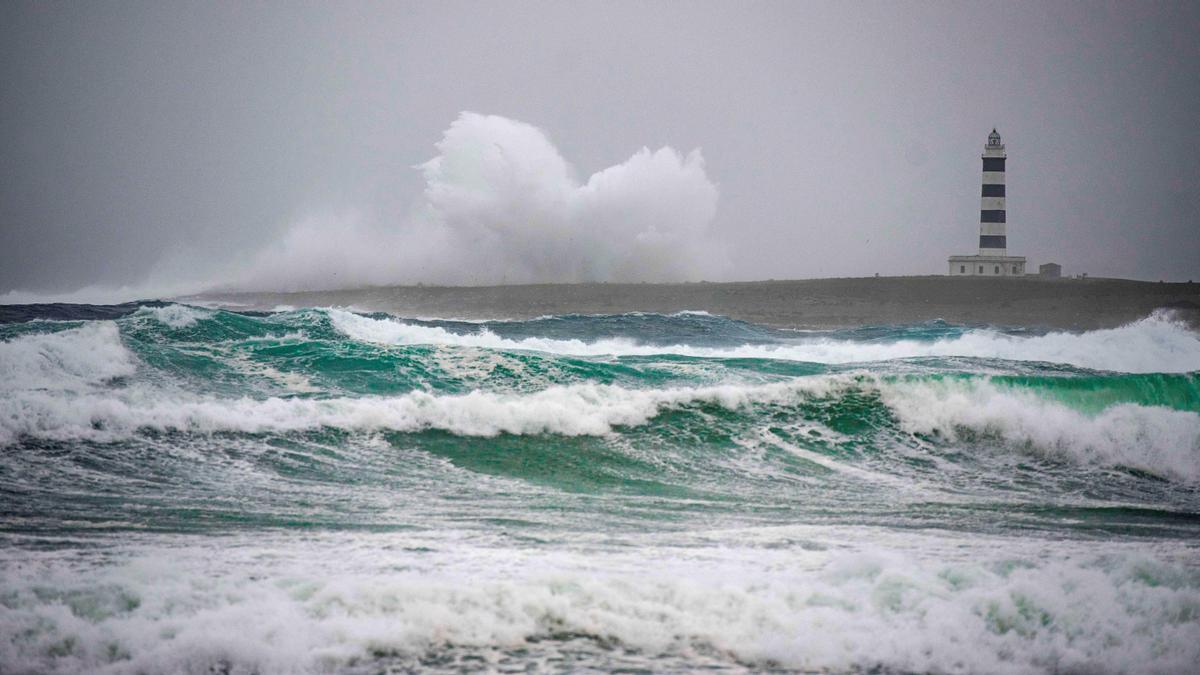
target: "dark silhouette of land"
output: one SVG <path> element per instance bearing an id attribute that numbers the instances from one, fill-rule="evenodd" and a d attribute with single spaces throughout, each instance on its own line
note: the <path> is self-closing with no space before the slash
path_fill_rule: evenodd
<path id="1" fill-rule="evenodd" d="M 1117 326 L 1146 316 L 1158 308 L 1172 308 L 1195 325 L 1200 312 L 1200 284 L 1147 282 L 1115 279 L 964 278 L 928 277 L 883 277 L 717 283 L 642 284 L 610 283 L 558 284 L 476 287 L 398 286 L 329 291 L 284 293 L 216 293 L 179 299 L 223 304 L 240 309 L 272 309 L 278 306 L 338 306 L 366 312 L 379 311 L 401 316 L 477 319 L 524 318 L 555 314 L 613 314 L 633 311 L 667 313 L 696 309 L 766 325 L 799 328 L 828 328 L 917 322 L 936 319 L 963 324 L 986 324 L 1083 330 Z"/>

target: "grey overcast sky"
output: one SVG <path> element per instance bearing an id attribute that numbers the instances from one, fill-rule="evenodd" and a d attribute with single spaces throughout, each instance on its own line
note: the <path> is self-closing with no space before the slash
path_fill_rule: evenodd
<path id="1" fill-rule="evenodd" d="M 698 210 L 706 238 L 726 262 L 691 273 L 738 279 L 945 273 L 946 255 L 974 252 L 978 230 L 980 151 L 994 125 L 1008 146 L 1008 221 L 1010 253 L 1063 264 L 1066 272 L 1158 280 L 1200 277 L 1200 3 L 1120 2 L 1116 3 L 518 2 L 154 2 L 5 2 L 0 10 L 0 290 L 63 292 L 83 286 L 145 283 L 152 273 L 166 279 L 228 274 L 231 259 L 253 262 L 301 222 L 332 252 L 341 244 L 336 214 L 366 214 L 376 230 L 409 219 L 430 191 L 419 165 L 438 155 L 444 133 L 463 111 L 500 116 L 539 128 L 583 184 L 592 173 L 624 163 L 642 148 L 701 149 L 705 173 L 718 195 L 714 214 Z M 572 226 L 604 230 L 640 201 L 601 209 Z"/>

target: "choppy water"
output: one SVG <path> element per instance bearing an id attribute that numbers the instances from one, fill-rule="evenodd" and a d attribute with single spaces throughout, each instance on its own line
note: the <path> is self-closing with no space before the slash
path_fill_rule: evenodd
<path id="1" fill-rule="evenodd" d="M 971 328 L 937 323 L 831 332 L 779 331 L 703 314 L 546 317 L 530 321 L 472 323 L 305 309 L 253 315 L 167 304 L 110 308 L 6 308 L 0 350 L 0 672 L 403 672 L 409 670 L 780 670 L 902 672 L 1188 672 L 1200 659 L 1200 336 L 1163 315 L 1111 330 L 1077 334 Z"/>

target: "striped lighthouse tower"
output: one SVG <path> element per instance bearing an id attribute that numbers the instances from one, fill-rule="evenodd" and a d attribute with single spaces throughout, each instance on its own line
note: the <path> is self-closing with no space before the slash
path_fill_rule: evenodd
<path id="1" fill-rule="evenodd" d="M 1005 189 L 1005 172 L 1006 150 L 997 131 L 993 128 L 982 156 L 982 183 L 980 221 L 979 254 L 983 256 L 1007 256 Z"/>
<path id="2" fill-rule="evenodd" d="M 982 184 L 979 225 L 979 246 L 977 255 L 953 255 L 949 257 L 949 275 L 954 276 L 973 276 L 1002 277 L 1025 276 L 1026 257 L 1008 255 L 1006 224 L 1006 151 L 998 132 L 994 128 L 989 135 L 982 156 Z"/>

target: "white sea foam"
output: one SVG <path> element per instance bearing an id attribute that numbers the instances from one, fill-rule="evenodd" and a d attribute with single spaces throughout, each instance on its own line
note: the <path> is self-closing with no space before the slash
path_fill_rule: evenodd
<path id="1" fill-rule="evenodd" d="M 451 377 L 480 381 L 492 375 L 500 367 L 519 378 L 523 387 L 531 389 L 545 386 L 548 381 L 545 376 L 540 377 L 526 372 L 525 364 L 518 360 L 495 350 L 477 349 L 452 349 L 438 346 L 430 355 L 432 362 L 442 371 Z"/>
<path id="2" fill-rule="evenodd" d="M 94 321 L 77 327 L 50 333 L 28 334 L 0 343 L 0 392 L 8 392 L 7 396 L 16 397 L 15 392 L 23 390 L 74 390 L 92 386 L 113 378 L 132 375 L 136 368 L 134 356 L 122 345 L 116 324 L 110 321 Z"/>
<path id="3" fill-rule="evenodd" d="M 222 360 L 224 364 L 241 373 L 248 376 L 265 379 L 286 390 L 297 393 L 315 393 L 320 391 L 304 373 L 281 371 L 266 363 L 253 360 L 245 353 L 234 351 L 228 351 L 223 354 Z M 286 335 L 278 339 L 287 339 Z"/>
<path id="4" fill-rule="evenodd" d="M 854 528 L 784 528 L 701 533 L 707 545 L 674 547 L 666 534 L 630 539 L 624 547 L 484 547 L 453 535 L 331 535 L 283 540 L 227 538 L 129 551 L 108 563 L 82 555 L 24 551 L 1 566 L 0 660 L 8 672 L 327 672 L 353 665 L 371 667 L 381 653 L 404 664 L 430 652 L 462 650 L 488 658 L 535 659 L 565 634 L 584 635 L 639 651 L 638 667 L 653 669 L 661 656 L 676 655 L 688 661 L 710 655 L 725 663 L 838 671 L 880 668 L 891 671 L 1021 673 L 1056 672 L 1131 673 L 1188 672 L 1200 658 L 1200 579 L 1180 561 L 1196 553 L 1180 547 L 958 537 Z M 800 539 L 807 545 L 780 548 L 755 545 Z M 593 663 L 603 663 L 605 648 L 592 643 Z"/>
<path id="5" fill-rule="evenodd" d="M 465 334 L 454 333 L 441 328 L 417 325 L 394 319 L 374 319 L 339 310 L 327 310 L 335 328 L 353 339 L 386 344 L 446 344 L 497 349 L 530 350 L 575 356 L 675 354 L 711 358 L 761 358 L 837 364 L 881 361 L 913 357 L 967 357 L 1050 362 L 1096 369 L 1129 372 L 1188 372 L 1200 370 L 1200 335 L 1165 314 L 1157 314 L 1119 328 L 1092 331 L 1080 334 L 1060 332 L 1037 336 L 1013 336 L 990 330 L 971 330 L 958 337 L 930 341 L 902 340 L 891 342 L 870 342 L 825 338 L 801 339 L 783 344 L 718 347 L 699 347 L 682 344 L 666 346 L 640 344 L 628 339 L 568 340 L 534 337 L 519 339 L 502 338 L 486 330 Z"/>

